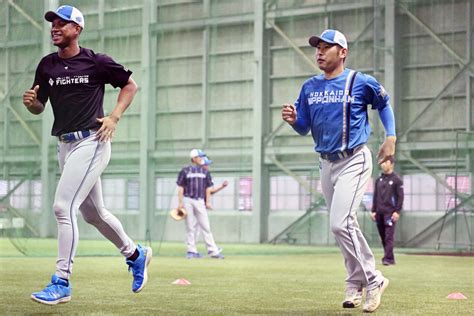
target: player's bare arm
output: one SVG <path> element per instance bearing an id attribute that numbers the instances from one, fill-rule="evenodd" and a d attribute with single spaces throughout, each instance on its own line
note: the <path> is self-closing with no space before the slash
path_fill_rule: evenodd
<path id="1" fill-rule="evenodd" d="M 386 161 L 391 157 L 395 155 L 396 136 L 387 136 L 385 140 L 381 146 L 377 155 L 378 163 L 380 164 Z"/>
<path id="2" fill-rule="evenodd" d="M 211 210 L 212 210 L 212 206 L 210 202 L 211 198 L 212 191 L 212 187 L 210 187 L 206 189 L 206 209 Z"/>
<path id="3" fill-rule="evenodd" d="M 39 85 L 36 85 L 33 89 L 27 90 L 24 92 L 23 99 L 23 103 L 26 107 L 32 114 L 37 114 L 35 115 L 42 113 L 44 110 L 44 106 L 37 98 L 37 94 L 39 90 Z"/>
<path id="4" fill-rule="evenodd" d="M 184 196 L 184 187 L 180 186 L 178 186 L 178 208 L 183 208 L 184 206 L 183 200 Z"/>
<path id="5" fill-rule="evenodd" d="M 116 126 L 122 115 L 132 102 L 135 95 L 138 89 L 136 82 L 131 78 L 129 78 L 128 83 L 121 89 L 117 100 L 117 104 L 111 114 L 105 117 L 101 118 L 97 118 L 98 123 L 99 122 L 103 124 L 97 133 L 100 142 L 105 142 L 113 138 Z"/>
<path id="6" fill-rule="evenodd" d="M 212 188 L 211 193 L 212 194 L 214 194 L 220 191 L 226 187 L 228 186 L 228 182 L 227 180 L 223 182 L 220 186 L 216 188 Z"/>
<path id="7" fill-rule="evenodd" d="M 296 112 L 296 107 L 292 104 L 284 104 L 281 112 L 282 114 L 282 119 L 291 125 L 295 123 L 297 117 Z"/>

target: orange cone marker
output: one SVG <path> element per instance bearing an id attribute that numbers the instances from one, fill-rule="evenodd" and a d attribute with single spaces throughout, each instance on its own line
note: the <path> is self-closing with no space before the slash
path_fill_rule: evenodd
<path id="1" fill-rule="evenodd" d="M 181 278 L 182 279 L 178 279 L 172 282 L 172 284 L 177 285 L 191 285 L 191 282 L 185 279 Z"/>
<path id="2" fill-rule="evenodd" d="M 456 300 L 467 299 L 467 297 L 463 295 L 463 294 L 459 292 L 457 292 L 449 294 L 446 298 Z"/>

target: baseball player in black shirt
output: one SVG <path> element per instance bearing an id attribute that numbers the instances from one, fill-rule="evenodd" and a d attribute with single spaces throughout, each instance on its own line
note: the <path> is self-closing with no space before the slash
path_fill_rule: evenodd
<path id="1" fill-rule="evenodd" d="M 371 215 L 373 220 L 376 222 L 378 231 L 381 238 L 384 251 L 384 256 L 381 262 L 385 265 L 391 265 L 395 264 L 395 260 L 393 252 L 395 228 L 400 215 L 399 215 L 403 205 L 404 195 L 403 186 L 403 182 L 399 176 L 393 171 L 394 167 L 394 158 L 390 156 L 390 159 L 380 165 L 382 169 L 383 173 L 375 182 L 374 191 L 372 211 Z"/>
<path id="2" fill-rule="evenodd" d="M 136 82 L 130 77 L 132 72 L 116 62 L 110 57 L 79 46 L 78 39 L 85 26 L 83 14 L 75 7 L 64 5 L 53 11 L 46 12 L 45 19 L 52 23 L 51 36 L 53 44 L 58 47 L 57 52 L 45 56 L 39 63 L 32 88 L 24 93 L 23 102 L 27 109 L 34 114 L 42 113 L 49 98 L 54 115 L 52 135 L 58 137 L 58 158 L 61 174 L 56 191 L 53 207 L 58 225 L 58 255 L 55 272 L 50 283 L 41 291 L 30 295 L 33 300 L 44 304 L 53 305 L 70 301 L 71 291 L 70 278 L 78 241 L 77 212 L 81 212 L 85 221 L 93 225 L 120 250 L 133 274 L 132 291 L 140 292 L 147 282 L 147 268 L 152 256 L 152 248 L 136 245 L 125 232 L 119 220 L 104 207 L 100 177 L 109 162 L 111 153 L 111 143 L 118 121 L 131 103 L 137 90 Z M 104 116 L 103 103 L 105 83 L 120 88 L 115 108 L 108 116 Z"/>

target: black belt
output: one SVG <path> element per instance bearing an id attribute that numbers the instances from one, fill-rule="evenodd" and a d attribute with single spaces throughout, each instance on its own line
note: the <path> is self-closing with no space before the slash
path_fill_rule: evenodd
<path id="1" fill-rule="evenodd" d="M 332 153 L 320 153 L 320 157 L 331 162 L 334 162 L 351 156 L 358 152 L 359 150 L 363 148 L 364 145 L 361 145 L 351 149 L 347 149 L 343 151 L 340 151 Z"/>
<path id="2" fill-rule="evenodd" d="M 83 131 L 78 131 L 66 133 L 61 135 L 58 137 L 61 142 L 69 143 L 72 142 L 85 138 L 97 131 L 95 130 L 81 130 Z"/>

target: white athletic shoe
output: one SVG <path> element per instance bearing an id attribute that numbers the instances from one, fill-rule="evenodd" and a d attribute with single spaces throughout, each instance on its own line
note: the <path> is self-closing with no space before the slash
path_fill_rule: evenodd
<path id="1" fill-rule="evenodd" d="M 359 288 L 349 287 L 345 289 L 345 298 L 342 304 L 343 308 L 355 308 L 360 306 L 361 304 L 363 293 L 363 288 Z"/>
<path id="2" fill-rule="evenodd" d="M 384 277 L 383 281 L 379 285 L 379 286 L 371 290 L 367 290 L 366 298 L 365 303 L 363 309 L 364 312 L 374 312 L 379 306 L 381 302 L 381 298 L 384 291 L 388 286 L 389 285 L 389 281 L 388 279 Z"/>

